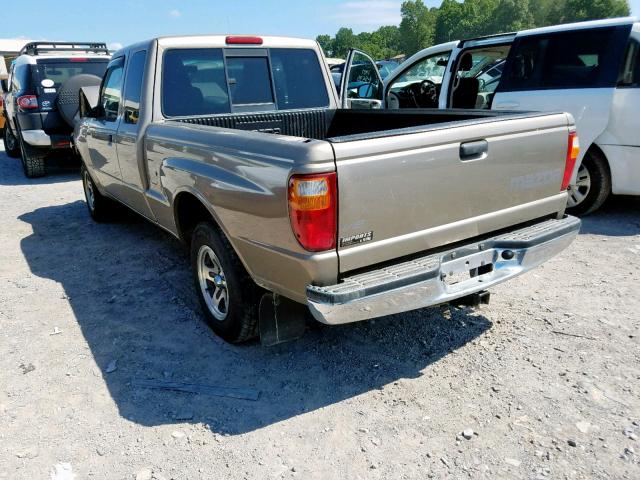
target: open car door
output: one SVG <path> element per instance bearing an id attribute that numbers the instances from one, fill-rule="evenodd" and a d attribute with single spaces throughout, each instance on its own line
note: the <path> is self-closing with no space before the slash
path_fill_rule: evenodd
<path id="1" fill-rule="evenodd" d="M 383 83 L 375 63 L 370 56 L 356 49 L 351 49 L 347 57 L 341 81 L 340 95 L 342 108 L 369 109 L 378 109 L 382 107 L 383 91 Z"/>

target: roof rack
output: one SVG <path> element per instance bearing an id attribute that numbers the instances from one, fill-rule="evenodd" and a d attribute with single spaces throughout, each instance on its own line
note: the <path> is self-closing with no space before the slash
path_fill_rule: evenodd
<path id="1" fill-rule="evenodd" d="M 43 53 L 75 52 L 88 53 L 100 53 L 109 55 L 109 51 L 107 47 L 106 43 L 82 42 L 29 42 L 21 49 L 20 54 L 37 55 Z"/>

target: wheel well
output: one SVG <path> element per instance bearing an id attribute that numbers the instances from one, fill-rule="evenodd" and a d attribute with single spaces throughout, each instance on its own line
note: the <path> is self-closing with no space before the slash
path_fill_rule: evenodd
<path id="1" fill-rule="evenodd" d="M 194 229 L 201 221 L 214 221 L 213 217 L 209 211 L 201 201 L 194 195 L 190 193 L 184 192 L 178 195 L 175 200 L 175 217 L 176 225 L 180 238 L 189 244 Z"/>
<path id="2" fill-rule="evenodd" d="M 608 159 L 601 148 L 595 143 L 592 143 L 585 153 L 585 156 L 591 153 L 602 159 L 609 173 L 609 176 L 611 176 L 611 168 L 610 168 Z"/>

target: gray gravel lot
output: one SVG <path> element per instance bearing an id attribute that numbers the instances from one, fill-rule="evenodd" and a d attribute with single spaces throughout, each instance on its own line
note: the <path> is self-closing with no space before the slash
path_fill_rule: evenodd
<path id="1" fill-rule="evenodd" d="M 203 323 L 192 288 L 185 249 L 164 232 L 129 214 L 117 223 L 94 224 L 87 215 L 77 171 L 57 171 L 42 179 L 30 181 L 23 177 L 19 161 L 0 155 L 0 479 L 240 479 L 299 478 L 303 479 L 476 478 L 640 478 L 640 337 L 640 200 L 622 197 L 611 200 L 600 213 L 585 219 L 580 237 L 565 253 L 533 272 L 492 290 L 492 304 L 478 311 L 434 308 L 358 324 L 312 329 L 299 341 L 267 349 L 256 343 L 231 347 L 215 337 Z M 259 390 L 258 401 L 141 388 L 135 380 L 152 379 Z"/>

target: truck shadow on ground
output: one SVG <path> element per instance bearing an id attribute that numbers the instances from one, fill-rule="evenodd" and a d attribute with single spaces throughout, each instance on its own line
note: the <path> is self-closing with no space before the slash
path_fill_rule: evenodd
<path id="1" fill-rule="evenodd" d="M 44 207 L 23 215 L 19 218 L 33 227 L 33 233 L 21 241 L 21 249 L 34 275 L 59 282 L 63 286 L 78 323 L 109 391 L 122 416 L 130 421 L 149 426 L 189 421 L 207 423 L 214 432 L 233 435 L 250 431 L 343 401 L 373 390 L 383 390 L 384 402 L 394 402 L 386 387 L 401 379 L 420 377 L 428 366 L 477 337 L 491 327 L 491 322 L 483 316 L 468 310 L 434 308 L 358 324 L 310 329 L 299 341 L 268 348 L 255 343 L 239 346 L 228 345 L 213 335 L 202 321 L 191 281 L 186 250 L 181 244 L 159 229 L 141 220 L 126 217 L 123 223 L 97 224 L 90 220 L 84 202 Z M 134 379 L 156 379 L 221 386 L 251 388 L 262 392 L 257 401 L 140 388 L 134 385 Z M 94 364 L 86 361 L 77 375 L 91 375 Z M 108 374 L 107 366 L 115 360 L 118 369 Z"/>
<path id="2" fill-rule="evenodd" d="M 631 236 L 640 234 L 640 197 L 630 196 L 617 196 L 610 196 L 604 205 L 595 213 L 582 218 L 582 225 L 580 233 L 609 236 Z"/>

